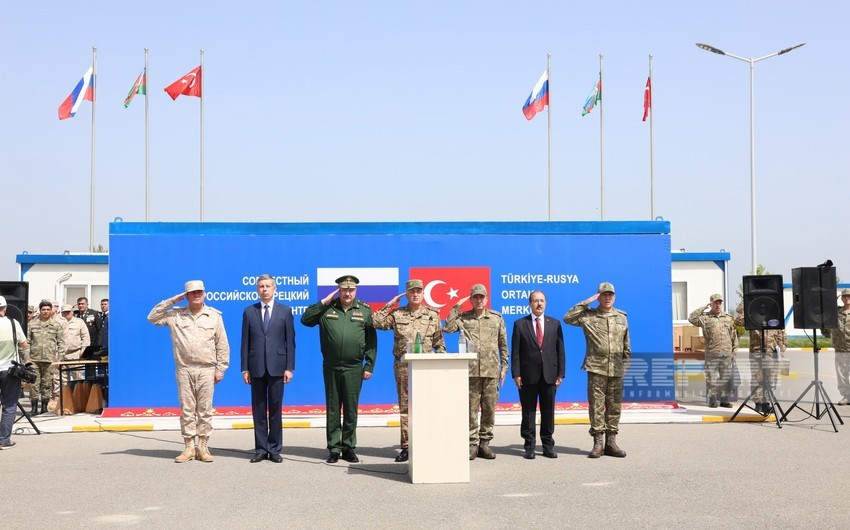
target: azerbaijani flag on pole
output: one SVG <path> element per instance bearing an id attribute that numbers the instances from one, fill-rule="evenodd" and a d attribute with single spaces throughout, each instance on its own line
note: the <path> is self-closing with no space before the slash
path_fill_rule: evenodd
<path id="1" fill-rule="evenodd" d="M 58 110 L 59 121 L 74 117 L 83 100 L 94 101 L 94 82 L 93 67 L 90 67 L 68 97 L 63 101 Z"/>
<path id="2" fill-rule="evenodd" d="M 541 76 L 535 85 L 530 95 L 524 105 L 522 111 L 527 120 L 531 120 L 536 114 L 544 109 L 549 103 L 549 93 L 548 68 Z"/>
<path id="3" fill-rule="evenodd" d="M 597 102 L 601 102 L 602 93 L 602 89 L 601 72 L 598 80 L 590 94 L 586 100 L 584 104 L 582 112 L 582 116 L 589 114 L 593 109 Z"/>
<path id="4" fill-rule="evenodd" d="M 124 101 L 124 108 L 130 107 L 129 106 L 136 94 L 146 95 L 146 67 L 138 77 L 130 91 Z"/>

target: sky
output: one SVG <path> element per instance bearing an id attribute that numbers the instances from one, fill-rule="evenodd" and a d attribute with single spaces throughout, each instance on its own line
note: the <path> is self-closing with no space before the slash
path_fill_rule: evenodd
<path id="1" fill-rule="evenodd" d="M 0 23 L 4 110 L 0 132 L 0 180 L 8 222 L 0 244 L 0 279 L 17 279 L 16 255 L 88 250 L 93 106 L 86 101 L 74 118 L 58 121 L 57 109 L 92 63 L 92 47 L 97 46 L 97 79 L 94 244 L 107 247 L 110 220 L 145 221 L 145 100 L 138 96 L 126 110 L 122 102 L 144 66 L 144 48 L 150 48 L 148 83 L 150 115 L 150 221 L 199 221 L 200 99 L 182 96 L 173 102 L 162 89 L 199 65 L 203 48 L 205 222 L 547 221 L 547 112 L 527 121 L 520 110 L 551 55 L 552 221 L 600 220 L 600 109 L 582 118 L 581 109 L 598 76 L 603 53 L 605 220 L 650 220 L 650 122 L 641 122 L 649 54 L 653 57 L 653 106 L 655 215 L 671 222 L 671 248 L 697 252 L 730 251 L 730 291 L 750 269 L 750 65 L 696 48 L 703 42 L 742 57 L 761 57 L 803 42 L 805 47 L 755 64 L 755 137 L 757 261 L 790 284 L 790 269 L 834 260 L 840 278 L 850 278 L 850 249 L 841 236 L 848 194 L 850 99 L 848 59 L 850 4 L 844 1 L 689 1 L 512 2 L 431 0 L 427 2 L 121 2 L 84 1 L 67 10 L 19 1 L 6 5 Z M 613 248 L 610 254 L 586 259 L 622 259 Z"/>

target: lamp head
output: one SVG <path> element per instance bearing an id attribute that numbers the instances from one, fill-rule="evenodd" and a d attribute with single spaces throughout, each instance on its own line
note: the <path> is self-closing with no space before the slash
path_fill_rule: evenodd
<path id="1" fill-rule="evenodd" d="M 696 46 L 704 50 L 721 55 L 725 55 L 727 54 L 723 51 L 710 45 L 702 43 L 696 43 Z"/>

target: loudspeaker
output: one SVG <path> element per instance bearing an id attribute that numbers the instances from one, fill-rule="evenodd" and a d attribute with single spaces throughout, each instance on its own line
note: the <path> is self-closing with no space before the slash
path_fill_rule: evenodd
<path id="1" fill-rule="evenodd" d="M 745 328 L 748 330 L 785 329 L 784 313 L 783 282 L 781 275 L 751 275 L 743 277 L 743 281 Z"/>
<path id="2" fill-rule="evenodd" d="M 27 333 L 28 317 L 27 313 L 28 305 L 28 282 L 14 282 L 6 281 L 0 283 L 0 293 L 6 300 L 8 306 L 6 312 L 6 317 L 13 318 L 19 322 L 25 334 Z M 22 338 L 18 337 L 19 340 L 26 340 L 26 336 Z"/>
<path id="3" fill-rule="evenodd" d="M 794 327 L 800 329 L 834 329 L 838 327 L 836 296 L 837 292 L 836 271 L 834 267 L 805 267 L 792 269 L 792 283 L 794 314 Z"/>

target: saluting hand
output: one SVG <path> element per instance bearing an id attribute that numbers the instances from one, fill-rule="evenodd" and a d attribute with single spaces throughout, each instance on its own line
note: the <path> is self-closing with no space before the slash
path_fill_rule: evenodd
<path id="1" fill-rule="evenodd" d="M 338 288 L 321 300 L 321 303 L 326 306 L 330 304 L 333 300 L 335 296 L 339 293 L 339 289 Z"/>
<path id="2" fill-rule="evenodd" d="M 407 293 L 403 292 L 391 299 L 387 305 L 392 305 L 390 306 L 397 304 L 402 297 L 406 295 L 406 294 Z"/>
<path id="3" fill-rule="evenodd" d="M 171 299 L 172 304 L 176 304 L 179 303 L 185 299 L 185 293 L 180 293 L 180 294 L 173 296 Z"/>
<path id="4" fill-rule="evenodd" d="M 597 300 L 599 297 L 599 293 L 597 293 L 585 300 L 584 304 L 588 305 L 593 302 Z"/>
<path id="5" fill-rule="evenodd" d="M 456 307 L 460 308 L 464 303 L 470 299 L 470 296 L 466 296 L 458 301 L 456 305 Z"/>

